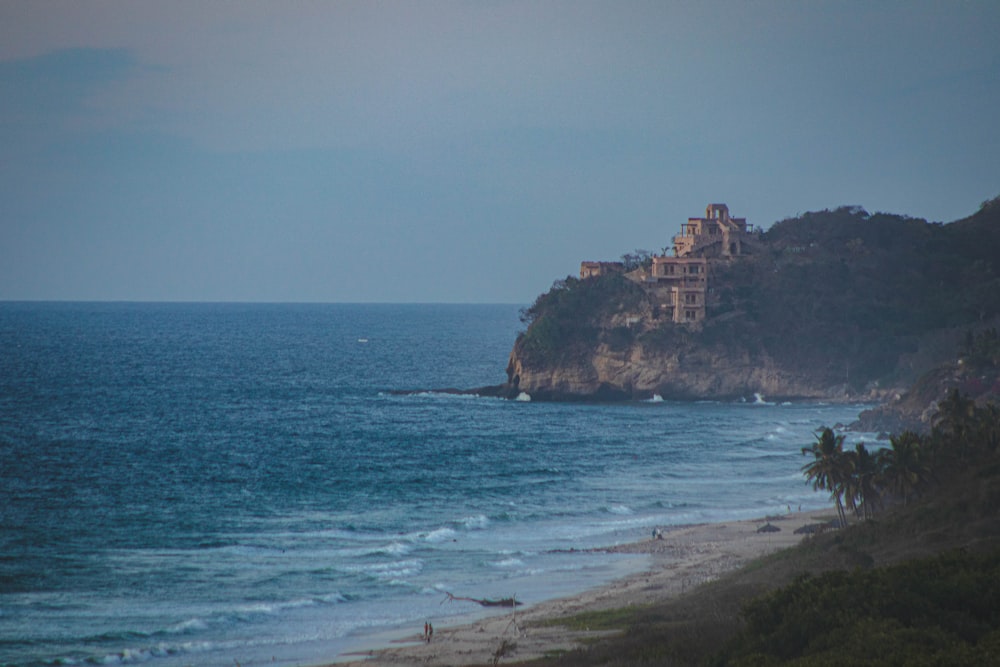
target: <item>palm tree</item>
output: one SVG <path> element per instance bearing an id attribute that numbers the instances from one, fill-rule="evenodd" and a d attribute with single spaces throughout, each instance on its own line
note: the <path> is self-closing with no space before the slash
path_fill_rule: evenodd
<path id="1" fill-rule="evenodd" d="M 813 461 L 805 465 L 802 469 L 808 481 L 812 481 L 814 490 L 824 489 L 831 491 L 831 497 L 835 499 L 841 526 L 846 526 L 846 515 L 843 503 L 843 497 L 845 490 L 844 461 L 843 445 L 844 435 L 836 435 L 829 427 L 823 427 L 818 433 L 816 442 L 810 447 L 801 448 L 803 454 L 811 454 L 815 457 Z"/>
<path id="2" fill-rule="evenodd" d="M 845 493 L 845 499 L 847 506 L 867 519 L 873 516 L 876 503 L 879 501 L 879 490 L 877 486 L 877 481 L 880 471 L 880 458 L 868 451 L 863 443 L 858 443 L 853 451 L 845 453 L 843 469 Z"/>
<path id="3" fill-rule="evenodd" d="M 956 436 L 959 440 L 964 440 L 972 424 L 975 413 L 975 402 L 963 394 L 957 389 L 952 389 L 943 400 L 938 403 L 938 408 L 932 417 L 933 428 L 939 431 Z"/>
<path id="4" fill-rule="evenodd" d="M 919 495 L 920 491 L 929 478 L 931 470 L 924 461 L 924 454 L 922 450 L 923 440 L 921 436 L 911 431 L 904 431 L 901 435 L 890 437 L 891 449 L 883 450 L 885 460 L 882 475 L 886 487 L 906 505 L 911 496 Z"/>

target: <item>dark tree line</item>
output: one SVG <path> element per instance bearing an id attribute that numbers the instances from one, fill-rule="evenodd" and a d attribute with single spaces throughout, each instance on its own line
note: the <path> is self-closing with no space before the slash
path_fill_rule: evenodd
<path id="1" fill-rule="evenodd" d="M 955 389 L 939 404 L 930 433 L 925 435 L 907 431 L 890 437 L 890 447 L 871 451 L 861 442 L 852 449 L 843 449 L 844 436 L 827 427 L 820 429 L 815 443 L 802 449 L 803 453 L 815 457 L 803 467 L 803 472 L 815 489 L 829 490 L 836 503 L 841 525 L 847 525 L 847 511 L 854 511 L 859 517 L 870 518 L 888 502 L 897 501 L 905 504 L 919 496 L 940 477 L 982 458 L 997 453 L 1000 442 L 1000 409 L 992 403 L 981 407 Z"/>

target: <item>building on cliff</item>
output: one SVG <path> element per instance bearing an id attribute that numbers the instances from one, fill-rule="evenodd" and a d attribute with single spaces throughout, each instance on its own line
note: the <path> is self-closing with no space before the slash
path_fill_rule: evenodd
<path id="1" fill-rule="evenodd" d="M 623 262 L 581 261 L 580 276 L 581 280 L 608 274 L 613 273 L 625 273 L 625 266 Z"/>
<path id="2" fill-rule="evenodd" d="M 654 316 L 658 319 L 663 318 L 678 323 L 691 323 L 704 320 L 706 312 L 705 305 L 707 289 L 708 261 L 701 257 L 684 257 L 654 256 L 649 273 L 644 282 L 644 286 L 654 305 Z"/>
<path id="3" fill-rule="evenodd" d="M 655 319 L 663 319 L 677 323 L 696 323 L 705 319 L 709 277 L 709 260 L 728 260 L 746 254 L 753 241 L 754 229 L 744 218 L 731 218 L 727 204 L 713 203 L 706 207 L 705 217 L 688 219 L 681 227 L 681 233 L 673 237 L 673 256 L 663 255 L 653 256 L 650 267 L 625 274 L 643 286 L 652 299 Z M 623 262 L 605 262 L 583 261 L 580 270 L 580 278 L 585 279 L 612 273 L 626 273 Z"/>
<path id="4" fill-rule="evenodd" d="M 701 322 L 706 316 L 706 303 L 709 279 L 709 260 L 727 260 L 743 255 L 750 244 L 753 227 L 747 224 L 746 218 L 731 218 L 727 204 L 714 203 L 707 205 L 704 217 L 690 219 L 682 225 L 680 234 L 673 237 L 674 256 L 654 256 L 649 276 L 645 280 L 647 291 L 653 299 L 657 315 L 678 323 Z"/>
<path id="5" fill-rule="evenodd" d="M 681 233 L 673 237 L 674 256 L 681 257 L 696 255 L 701 257 L 726 258 L 742 255 L 744 242 L 753 231 L 752 226 L 748 226 L 745 218 L 731 218 L 726 204 L 709 204 L 706 208 L 706 216 L 701 218 L 690 218 L 681 228 Z"/>

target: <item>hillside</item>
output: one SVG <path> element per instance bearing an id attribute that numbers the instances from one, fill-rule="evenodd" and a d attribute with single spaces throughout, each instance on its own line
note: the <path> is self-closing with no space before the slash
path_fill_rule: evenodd
<path id="1" fill-rule="evenodd" d="M 951 395 L 929 435 L 903 434 L 893 439 L 890 477 L 872 480 L 873 518 L 856 517 L 848 528 L 813 534 L 796 547 L 782 551 L 680 597 L 644 607 L 630 607 L 563 621 L 618 633 L 539 665 L 676 665 L 996 665 L 1000 654 L 1000 469 L 1000 408 L 995 403 L 975 408 L 966 396 Z"/>
<path id="2" fill-rule="evenodd" d="M 851 207 L 809 213 L 776 223 L 749 247 L 749 254 L 731 259 L 709 259 L 705 320 L 684 325 L 658 318 L 655 301 L 636 275 L 607 274 L 582 280 L 571 277 L 558 281 L 522 314 L 527 328 L 516 341 L 509 360 L 507 384 L 498 391 L 511 396 L 524 391 L 536 400 L 641 399 L 655 395 L 679 399 L 751 399 L 757 393 L 771 398 L 846 399 L 884 399 L 900 393 L 924 372 L 950 358 L 967 332 L 993 326 L 1000 317 L 1000 198 L 985 202 L 975 214 L 947 225 Z"/>
<path id="3" fill-rule="evenodd" d="M 907 430 L 918 432 L 928 431 L 939 404 L 955 389 L 981 406 L 987 403 L 1000 404 L 1000 336 L 995 328 L 989 328 L 974 334 L 970 329 L 958 349 L 958 357 L 933 368 L 922 375 L 909 390 L 876 407 L 861 413 L 857 422 L 851 425 L 853 429 L 870 432 L 900 432 Z"/>

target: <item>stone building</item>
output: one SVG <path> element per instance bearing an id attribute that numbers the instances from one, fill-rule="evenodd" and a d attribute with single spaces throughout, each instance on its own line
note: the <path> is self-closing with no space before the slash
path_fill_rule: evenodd
<path id="1" fill-rule="evenodd" d="M 645 286 L 654 304 L 654 312 L 657 318 L 665 318 L 677 323 L 693 323 L 705 319 L 705 302 L 707 286 L 708 260 L 701 257 L 684 257 L 654 256 L 649 275 L 646 279 Z"/>
<path id="2" fill-rule="evenodd" d="M 726 204 L 714 203 L 706 207 L 705 217 L 688 219 L 681 227 L 681 233 L 673 237 L 673 256 L 663 255 L 653 256 L 649 270 L 641 269 L 625 274 L 631 279 L 641 284 L 650 296 L 656 319 L 665 319 L 677 323 L 696 323 L 705 319 L 709 276 L 710 260 L 727 260 L 746 254 L 753 242 L 753 226 L 747 224 L 746 218 L 731 218 Z M 580 279 L 615 273 L 626 273 L 623 262 L 604 262 L 586 261 L 581 263 Z"/>
<path id="3" fill-rule="evenodd" d="M 696 254 L 703 257 L 734 257 L 742 254 L 744 241 L 752 230 L 752 225 L 749 229 L 745 218 L 731 218 L 726 204 L 708 204 L 704 218 L 689 218 L 687 222 L 681 226 L 681 233 L 673 237 L 674 256 L 681 257 Z"/>
<path id="4" fill-rule="evenodd" d="M 580 276 L 580 280 L 612 273 L 625 273 L 625 267 L 623 262 L 617 262 L 581 261 Z"/>

